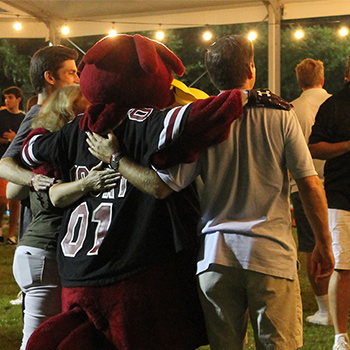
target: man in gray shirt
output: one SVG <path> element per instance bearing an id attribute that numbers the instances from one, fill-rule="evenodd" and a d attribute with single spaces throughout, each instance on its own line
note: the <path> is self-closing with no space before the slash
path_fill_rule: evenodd
<path id="1" fill-rule="evenodd" d="M 52 184 L 52 179 L 48 178 L 43 175 L 34 175 L 32 171 L 22 167 L 21 156 L 21 148 L 23 142 L 30 130 L 33 117 L 37 115 L 43 102 L 58 88 L 64 86 L 74 84 L 79 84 L 79 79 L 75 62 L 78 57 L 78 53 L 74 50 L 63 46 L 49 46 L 37 51 L 31 59 L 30 70 L 30 76 L 32 84 L 38 96 L 38 104 L 32 107 L 27 114 L 19 128 L 16 136 L 0 161 L 0 176 L 8 181 L 21 185 L 26 185 L 29 189 L 32 185 L 37 189 L 43 189 Z M 31 220 L 29 204 L 27 200 L 23 200 L 21 208 L 19 234 L 19 239 L 25 232 L 27 227 Z"/>

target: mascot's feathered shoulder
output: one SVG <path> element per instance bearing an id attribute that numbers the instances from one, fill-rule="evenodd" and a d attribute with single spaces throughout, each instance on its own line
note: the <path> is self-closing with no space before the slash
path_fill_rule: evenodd
<path id="1" fill-rule="evenodd" d="M 275 109 L 288 110 L 288 111 L 292 109 L 292 105 L 277 95 L 273 93 L 267 89 L 255 89 L 248 92 L 248 103 L 245 105 L 248 107 L 262 107 Z"/>

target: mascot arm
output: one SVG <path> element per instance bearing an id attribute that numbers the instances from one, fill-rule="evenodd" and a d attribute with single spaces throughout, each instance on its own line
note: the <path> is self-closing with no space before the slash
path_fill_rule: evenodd
<path id="1" fill-rule="evenodd" d="M 240 90 L 228 90 L 215 97 L 210 97 L 204 100 L 199 100 L 193 103 L 191 109 L 187 118 L 184 122 L 181 132 L 169 143 L 164 147 L 159 149 L 152 155 L 151 160 L 153 166 L 159 170 L 168 168 L 180 163 L 190 163 L 196 160 L 200 154 L 202 152 L 209 147 L 222 142 L 227 139 L 229 132 L 230 126 L 234 120 L 242 116 L 243 110 L 242 95 Z"/>
<path id="2" fill-rule="evenodd" d="M 28 135 L 24 141 L 22 147 L 22 161 L 29 167 L 33 169 L 34 169 L 43 164 L 44 164 L 44 161 L 37 158 L 33 151 L 33 147 L 35 143 L 38 139 L 44 135 L 50 134 L 50 133 L 47 129 L 43 128 L 39 128 L 32 130 Z"/>
<path id="3" fill-rule="evenodd" d="M 46 175 L 39 177 L 35 177 L 35 182 L 39 182 L 38 184 L 34 185 L 34 188 L 37 189 L 43 190 L 43 186 L 46 188 L 50 187 L 54 178 L 56 179 L 60 179 L 60 175 L 53 161 L 49 162 L 47 158 L 41 158 L 39 154 L 35 150 L 35 144 L 39 144 L 43 141 L 47 142 L 43 148 L 50 151 L 56 147 L 50 147 L 51 143 L 47 138 L 53 136 L 51 132 L 44 128 L 38 128 L 31 131 L 23 142 L 21 154 L 23 163 L 30 167 L 33 172 L 36 174 Z M 32 178 L 32 186 L 34 180 Z M 42 184 L 40 184 L 41 180 Z"/>

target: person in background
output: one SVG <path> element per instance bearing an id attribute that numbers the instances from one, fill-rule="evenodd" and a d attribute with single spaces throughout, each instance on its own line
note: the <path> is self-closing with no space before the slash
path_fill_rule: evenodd
<path id="1" fill-rule="evenodd" d="M 31 107 L 32 107 L 38 103 L 38 95 L 34 95 L 32 96 L 27 100 L 26 107 L 26 112 L 28 113 L 30 111 Z"/>
<path id="2" fill-rule="evenodd" d="M 350 306 L 350 183 L 349 179 L 350 165 L 350 57 L 344 79 L 346 83 L 343 89 L 328 99 L 320 106 L 309 140 L 309 148 L 314 158 L 326 160 L 324 171 L 324 182 L 328 204 L 329 227 L 332 237 L 332 246 L 335 259 L 335 269 L 330 279 L 329 286 L 329 295 L 330 309 L 334 325 L 335 335 L 333 350 L 350 350 L 350 345 L 347 330 L 348 317 Z"/>
<path id="3" fill-rule="evenodd" d="M 329 309 L 328 292 L 329 277 L 316 281 L 315 276 L 315 271 L 312 270 L 312 252 L 315 246 L 315 239 L 314 234 L 305 214 L 300 198 L 296 183 L 292 178 L 291 185 L 291 197 L 298 236 L 299 252 L 306 252 L 306 268 L 308 277 L 318 305 L 318 311 L 313 315 L 306 317 L 306 320 L 311 323 L 323 325 L 333 325 Z M 323 87 L 324 83 L 324 67 L 323 62 L 309 58 L 305 59 L 296 66 L 296 75 L 299 86 L 303 91 L 301 95 L 296 99 L 292 103 L 302 129 L 306 142 L 308 142 L 312 127 L 315 121 L 316 114 L 320 105 L 331 96 Z M 315 168 L 322 183 L 324 180 L 323 174 L 325 161 L 314 159 Z"/>
<path id="4" fill-rule="evenodd" d="M 4 154 L 16 135 L 18 129 L 25 116 L 25 115 L 20 109 L 20 103 L 23 97 L 22 90 L 18 87 L 12 86 L 3 90 L 3 94 L 5 98 L 6 109 L 0 110 L 0 158 Z M 4 243 L 4 238 L 2 229 L 3 221 L 3 217 L 8 208 L 10 212 L 9 225 L 9 229 L 7 239 L 7 244 L 15 245 L 17 242 L 15 235 L 18 227 L 20 205 L 19 201 L 13 200 L 8 200 L 6 196 L 6 188 L 8 181 L 0 177 L 0 243 Z"/>

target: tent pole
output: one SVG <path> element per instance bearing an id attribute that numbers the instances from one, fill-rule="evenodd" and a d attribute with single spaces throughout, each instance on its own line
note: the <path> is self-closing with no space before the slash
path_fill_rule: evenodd
<path id="1" fill-rule="evenodd" d="M 269 0 L 268 7 L 269 20 L 268 61 L 268 81 L 269 89 L 275 93 L 275 94 L 280 95 L 281 91 L 281 25 L 281 9 L 282 9 L 280 0 Z"/>
<path id="2" fill-rule="evenodd" d="M 61 40 L 61 36 L 59 31 L 58 29 L 58 25 L 57 21 L 54 21 L 54 20 L 50 22 L 48 26 L 49 28 L 49 40 L 52 45 L 57 46 L 55 45 L 60 45 Z"/>

